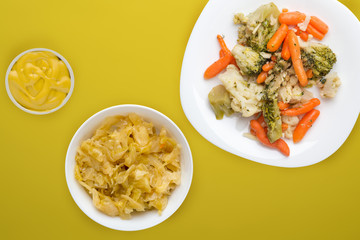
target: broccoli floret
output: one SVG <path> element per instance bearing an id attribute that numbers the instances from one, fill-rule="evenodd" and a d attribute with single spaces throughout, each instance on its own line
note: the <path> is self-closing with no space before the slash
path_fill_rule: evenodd
<path id="1" fill-rule="evenodd" d="M 235 15 L 234 20 L 234 24 L 240 24 L 239 28 L 238 39 L 239 43 L 250 47 L 259 52 L 263 52 L 267 51 L 267 44 L 270 39 L 279 27 L 278 17 L 280 13 L 279 9 L 277 7 L 274 3 L 269 3 L 261 6 L 252 13 L 245 17 L 243 14 L 239 14 Z"/>
<path id="2" fill-rule="evenodd" d="M 263 98 L 262 97 L 263 103 L 262 110 L 264 118 L 268 127 L 267 135 L 270 142 L 274 142 L 280 138 L 281 138 L 282 134 L 282 123 L 281 119 L 280 112 L 277 102 L 278 96 L 278 89 L 274 84 L 276 85 L 276 81 L 272 81 L 267 85 L 266 84 L 265 89 L 264 93 Z"/>
<path id="3" fill-rule="evenodd" d="M 237 45 L 233 48 L 232 52 L 236 60 L 237 65 L 239 66 L 240 70 L 243 75 L 253 76 L 259 74 L 262 70 L 262 66 L 266 63 L 266 59 L 261 56 L 260 54 L 249 47 L 245 47 L 241 45 Z"/>
<path id="4" fill-rule="evenodd" d="M 271 74 L 277 75 L 283 71 L 285 71 L 290 65 L 291 64 L 287 61 L 283 59 L 278 59 L 276 62 L 276 63 L 273 69 L 268 73 L 273 73 Z"/>
<path id="5" fill-rule="evenodd" d="M 314 44 L 312 44 L 301 48 L 301 55 L 304 65 L 305 68 L 312 69 L 315 78 L 320 78 L 326 76 L 331 70 L 336 62 L 337 61 L 336 56 L 333 52 L 328 46 L 318 43 Z"/>
<path id="6" fill-rule="evenodd" d="M 249 35 L 251 36 L 247 38 L 247 45 L 251 47 L 255 50 L 259 52 L 263 52 L 267 51 L 267 44 L 278 28 L 278 26 L 272 26 L 268 20 L 264 20 L 266 21 L 262 22 L 259 28 L 256 32 L 255 34 Z"/>

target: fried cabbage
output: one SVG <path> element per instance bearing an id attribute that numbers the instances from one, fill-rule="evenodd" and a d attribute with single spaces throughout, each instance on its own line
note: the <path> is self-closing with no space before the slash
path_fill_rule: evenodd
<path id="1" fill-rule="evenodd" d="M 89 193 L 92 197 L 94 206 L 104 213 L 110 216 L 119 216 L 124 219 L 130 218 L 132 212 L 136 211 L 140 212 L 150 209 L 157 209 L 160 214 L 167 204 L 168 197 L 176 186 L 180 184 L 181 171 L 180 162 L 180 145 L 173 139 L 167 136 L 167 132 L 163 127 L 158 135 L 152 123 L 146 122 L 139 116 L 134 113 L 124 116 L 116 116 L 107 118 L 99 128 L 97 129 L 92 137 L 83 141 L 77 150 L 75 172 L 75 177 L 78 181 Z"/>

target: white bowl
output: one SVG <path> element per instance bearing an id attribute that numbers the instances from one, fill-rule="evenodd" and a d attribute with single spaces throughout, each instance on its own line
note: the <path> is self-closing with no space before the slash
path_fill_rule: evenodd
<path id="1" fill-rule="evenodd" d="M 163 114 L 153 109 L 144 106 L 136 105 L 118 105 L 102 110 L 91 117 L 82 124 L 73 137 L 68 148 L 65 165 L 65 174 L 69 190 L 74 200 L 81 210 L 89 217 L 96 222 L 104 226 L 117 230 L 132 231 L 144 229 L 154 226 L 162 222 L 172 215 L 180 206 L 184 200 L 189 190 L 191 184 L 193 172 L 192 154 L 186 138 L 176 124 Z M 110 217 L 96 209 L 92 203 L 92 199 L 83 187 L 77 181 L 74 176 L 75 158 L 76 152 L 78 147 L 83 140 L 91 137 L 94 131 L 102 122 L 107 116 L 126 115 L 133 112 L 136 113 L 144 118 L 144 120 L 152 122 L 157 129 L 164 127 L 168 130 L 169 134 L 182 146 L 181 153 L 181 184 L 177 186 L 171 195 L 168 199 L 168 204 L 160 216 L 156 210 L 147 211 L 134 214 L 130 220 L 124 220 L 119 217 Z"/>
<path id="2" fill-rule="evenodd" d="M 71 96 L 74 88 L 74 74 L 72 69 L 70 65 L 66 59 L 63 56 L 56 52 L 50 49 L 42 48 L 34 48 L 25 51 L 16 56 L 10 64 L 7 70 L 5 78 L 5 84 L 7 93 L 12 102 L 20 109 L 28 113 L 38 115 L 43 115 L 48 114 L 54 112 L 58 110 L 62 107 L 64 106 Z M 37 111 L 28 109 L 24 107 L 16 101 L 14 97 L 13 97 L 9 87 L 8 78 L 9 74 L 12 69 L 14 65 L 21 57 L 27 53 L 31 52 L 35 52 L 36 51 L 46 51 L 51 52 L 54 54 L 64 62 L 69 72 L 71 80 L 71 84 L 70 89 L 67 95 L 63 101 L 58 107 L 51 109 L 47 111 Z"/>

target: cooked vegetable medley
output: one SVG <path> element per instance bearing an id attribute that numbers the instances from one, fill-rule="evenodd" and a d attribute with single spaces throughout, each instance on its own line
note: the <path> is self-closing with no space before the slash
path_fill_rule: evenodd
<path id="1" fill-rule="evenodd" d="M 223 85 L 219 85 L 212 89 L 209 95 L 210 104 L 215 113 L 217 119 L 222 119 L 224 114 L 228 116 L 234 113 L 239 113 L 243 117 L 252 117 L 250 124 L 250 132 L 264 145 L 271 148 L 277 149 L 286 156 L 290 156 L 290 149 L 282 138 L 293 139 L 294 144 L 302 140 L 321 112 L 315 109 L 321 102 L 307 89 L 313 86 L 318 86 L 322 98 L 334 98 L 341 83 L 337 73 L 331 71 L 337 60 L 335 53 L 327 46 L 315 40 L 323 40 L 330 29 L 321 19 L 315 16 L 309 16 L 298 11 L 290 12 L 284 8 L 281 13 L 274 2 L 261 6 L 252 13 L 246 16 L 242 12 L 234 15 L 234 24 L 238 25 L 238 42 L 230 52 L 222 36 L 217 36 L 221 48 L 220 53 L 220 58 L 205 71 L 204 78 L 209 79 L 218 75 Z"/>

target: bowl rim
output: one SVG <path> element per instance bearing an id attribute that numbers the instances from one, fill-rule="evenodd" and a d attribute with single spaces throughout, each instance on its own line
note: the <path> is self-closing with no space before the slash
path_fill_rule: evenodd
<path id="1" fill-rule="evenodd" d="M 6 91 L 11 101 L 20 109 L 25 112 L 36 115 L 45 115 L 56 111 L 63 107 L 67 102 L 70 98 L 72 94 L 73 93 L 75 80 L 73 71 L 68 61 L 62 55 L 55 51 L 50 49 L 44 48 L 33 48 L 24 51 L 17 55 L 11 62 L 6 72 L 5 79 L 5 83 Z M 31 110 L 27 108 L 26 108 L 17 102 L 13 96 L 10 90 L 8 79 L 8 77 L 15 63 L 24 55 L 30 52 L 35 52 L 38 51 L 48 51 L 53 53 L 54 54 L 64 62 L 69 72 L 70 76 L 71 85 L 68 93 L 60 105 L 55 108 L 45 111 L 41 111 Z"/>
<path id="2" fill-rule="evenodd" d="M 65 178 L 70 195 L 82 212 L 95 222 L 101 225 L 111 229 L 123 231 L 135 231 L 147 229 L 157 225 L 163 222 L 172 216 L 180 207 L 184 201 L 188 194 L 192 183 L 193 175 L 193 159 L 191 149 L 187 140 L 185 136 L 178 126 L 168 117 L 162 113 L 152 108 L 141 105 L 133 104 L 120 104 L 122 105 L 117 105 L 106 108 L 97 112 L 91 116 L 84 122 L 81 125 L 77 130 L 73 136 L 71 140 L 66 153 L 65 162 Z M 81 133 L 83 128 L 96 117 L 114 109 L 120 109 L 123 108 L 134 108 L 134 110 L 128 112 L 135 112 L 136 114 L 136 109 L 144 109 L 147 111 L 153 112 L 163 118 L 172 125 L 180 135 L 180 136 L 184 141 L 186 145 L 181 147 L 188 153 L 188 160 L 190 171 L 188 176 L 189 178 L 189 182 L 186 186 L 177 205 L 171 209 L 168 215 L 164 218 L 159 221 L 154 221 L 149 224 L 136 227 L 131 227 L 121 228 L 121 226 L 116 228 L 107 224 L 102 222 L 100 218 L 94 217 L 89 214 L 87 209 L 84 207 L 76 196 L 76 191 L 71 184 L 70 179 L 68 172 L 70 161 L 69 156 L 75 140 L 80 133 Z M 145 115 L 139 114 L 142 117 L 146 117 Z M 120 115 L 124 113 L 119 113 Z M 118 216 L 115 217 L 118 218 Z"/>

